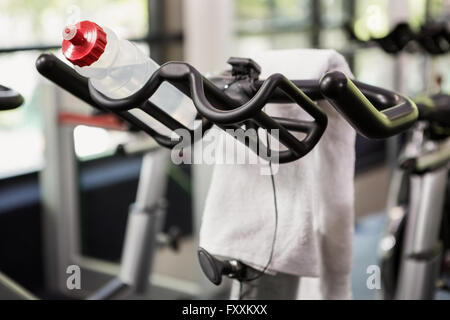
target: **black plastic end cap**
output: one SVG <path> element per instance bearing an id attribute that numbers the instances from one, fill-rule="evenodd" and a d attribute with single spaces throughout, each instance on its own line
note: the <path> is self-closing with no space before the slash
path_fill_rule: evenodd
<path id="1" fill-rule="evenodd" d="M 346 88 L 348 80 L 347 76 L 343 73 L 339 71 L 334 71 L 326 74 L 320 81 L 320 89 L 323 95 L 327 97 L 332 99 L 338 97 L 345 88 Z"/>
<path id="2" fill-rule="evenodd" d="M 216 285 L 220 285 L 222 281 L 222 271 L 220 267 L 221 262 L 217 263 L 218 261 L 208 252 L 199 246 L 198 251 L 198 257 L 200 265 L 203 271 L 206 276 L 212 283 Z"/>
<path id="3" fill-rule="evenodd" d="M 35 63 L 36 69 L 43 75 L 45 75 L 52 70 L 56 62 L 56 58 L 55 56 L 51 54 L 43 53 L 37 59 Z"/>

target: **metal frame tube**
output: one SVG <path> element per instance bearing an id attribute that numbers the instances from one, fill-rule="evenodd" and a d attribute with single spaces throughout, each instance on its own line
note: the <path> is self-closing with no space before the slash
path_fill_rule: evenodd
<path id="1" fill-rule="evenodd" d="M 439 234 L 445 197 L 448 175 L 448 168 L 444 168 L 422 175 L 412 175 L 410 183 L 410 200 L 404 245 L 402 256 L 402 263 L 400 269 L 399 282 L 396 295 L 396 299 L 434 299 L 435 285 L 438 275 L 441 250 L 439 242 Z"/>
<path id="2" fill-rule="evenodd" d="M 121 262 L 120 279 L 125 283 L 133 287 L 137 293 L 142 293 L 146 291 L 151 270 L 152 260 L 157 244 L 157 236 L 162 230 L 165 213 L 164 205 L 162 200 L 166 189 L 167 179 L 167 170 L 169 150 L 160 149 L 159 150 L 147 153 L 143 159 L 137 194 L 136 201 L 131 207 L 127 225 L 126 233 Z"/>
<path id="3" fill-rule="evenodd" d="M 300 280 L 298 276 L 291 275 L 283 273 L 278 273 L 275 275 L 270 275 L 266 274 L 255 280 L 250 282 L 242 282 L 242 284 L 236 280 L 233 281 L 230 297 L 231 300 L 293 300 L 297 299 Z"/>

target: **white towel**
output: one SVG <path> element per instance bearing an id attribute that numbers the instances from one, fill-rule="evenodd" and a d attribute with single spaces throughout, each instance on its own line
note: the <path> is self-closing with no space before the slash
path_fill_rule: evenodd
<path id="1" fill-rule="evenodd" d="M 328 127 L 321 140 L 311 152 L 300 160 L 287 164 L 281 164 L 274 176 L 276 187 L 279 214 L 278 231 L 273 258 L 268 271 L 281 272 L 299 276 L 317 278 L 315 285 L 320 293 L 305 292 L 300 281 L 301 297 L 315 297 L 327 299 L 351 299 L 350 281 L 354 212 L 354 187 L 353 183 L 355 154 L 354 148 L 355 132 L 341 116 L 326 101 L 319 101 L 319 105 L 328 115 Z M 261 175 L 261 169 L 268 166 L 264 164 L 224 165 L 216 164 L 205 206 L 200 235 L 200 246 L 216 255 L 238 259 L 260 269 L 264 268 L 269 260 L 274 230 L 274 206 L 271 176 Z M 301 49 L 265 52 L 252 58 L 262 67 L 262 79 L 279 72 L 290 79 L 320 79 L 326 72 L 338 70 L 352 76 L 344 57 L 332 50 Z M 272 105 L 267 109 L 269 114 L 310 120 L 309 116 L 295 104 L 287 105 Z M 223 132 L 222 139 L 234 139 Z M 310 288 L 313 281 L 307 281 Z"/>

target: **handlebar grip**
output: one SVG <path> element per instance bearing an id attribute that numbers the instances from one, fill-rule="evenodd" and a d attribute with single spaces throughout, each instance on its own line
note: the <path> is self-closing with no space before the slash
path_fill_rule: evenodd
<path id="1" fill-rule="evenodd" d="M 388 100 L 395 103 L 387 108 L 375 107 L 369 100 L 346 75 L 338 71 L 327 73 L 320 81 L 320 89 L 322 94 L 347 120 L 358 132 L 368 138 L 375 139 L 384 139 L 400 133 L 410 127 L 418 119 L 418 110 L 416 105 L 409 99 L 400 95 L 383 89 L 379 89 L 382 94 L 386 96 L 390 96 Z"/>
<path id="2" fill-rule="evenodd" d="M 450 126 L 450 95 L 440 93 L 427 97 L 420 97 L 415 99 L 415 101 L 419 110 L 419 118 L 423 120 L 433 122 L 442 125 L 446 126 Z"/>
<path id="3" fill-rule="evenodd" d="M 88 79 L 79 74 L 71 67 L 52 54 L 48 54 L 44 53 L 39 56 L 36 61 L 36 67 L 39 73 L 63 89 L 97 109 L 104 110 L 92 100 L 89 93 L 88 84 Z"/>
<path id="4" fill-rule="evenodd" d="M 88 79 L 80 75 L 71 67 L 52 54 L 43 53 L 36 59 L 36 67 L 39 73 L 60 87 L 98 110 L 111 112 L 111 110 L 106 109 L 91 98 Z M 164 136 L 158 133 L 138 118 L 127 111 L 113 111 L 112 112 L 130 123 L 136 128 L 145 132 L 154 138 L 159 144 L 168 148 L 172 148 L 177 143 L 169 137 Z"/>
<path id="5" fill-rule="evenodd" d="M 4 86 L 0 86 L 0 110 L 4 110 L 2 111 L 14 109 L 18 107 L 23 104 L 24 100 L 22 96 L 17 92 L 16 91 Z"/>

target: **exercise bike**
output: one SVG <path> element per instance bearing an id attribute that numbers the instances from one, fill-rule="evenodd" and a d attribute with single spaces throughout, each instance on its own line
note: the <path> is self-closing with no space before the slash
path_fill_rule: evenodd
<path id="1" fill-rule="evenodd" d="M 53 154 L 63 154 L 64 161 L 48 161 L 45 169 L 46 173 L 40 175 L 41 186 L 44 190 L 42 197 L 44 210 L 52 213 L 42 220 L 45 228 L 44 245 L 50 242 L 53 247 L 58 246 L 65 249 L 60 255 L 52 256 L 52 252 L 45 250 L 46 260 L 55 261 L 59 264 L 46 277 L 58 280 L 61 273 L 63 286 L 58 291 L 45 288 L 49 293 L 63 297 L 74 297 L 68 289 L 66 283 L 68 275 L 66 271 L 69 265 L 83 265 L 82 289 L 77 292 L 77 297 L 95 300 L 99 299 L 138 298 L 150 295 L 149 277 L 152 272 L 153 255 L 157 247 L 166 246 L 177 251 L 179 242 L 179 231 L 171 228 L 168 233 L 162 233 L 165 219 L 165 208 L 164 193 L 167 177 L 168 152 L 154 144 L 125 144 L 119 146 L 118 152 L 125 155 L 144 153 L 136 198 L 129 211 L 122 255 L 120 274 L 115 277 L 91 263 L 82 264 L 80 257 L 73 254 L 73 244 L 70 240 L 76 225 L 69 213 L 71 201 L 67 201 L 73 190 L 75 195 L 72 199 L 77 197 L 77 187 L 58 190 L 53 189 L 60 180 L 70 183 L 77 183 L 75 152 L 73 146 L 73 128 L 80 124 L 100 126 L 106 124 L 111 128 L 128 129 L 109 115 L 99 114 L 91 116 L 83 116 L 66 113 L 61 113 L 53 117 L 55 110 L 46 105 L 47 119 L 58 119 L 56 126 L 45 126 L 47 142 L 57 142 L 59 148 L 66 152 L 57 152 L 53 149 Z M 40 298 L 0 271 L 0 299 L 18 299 L 35 300 Z M 24 100 L 20 93 L 0 85 L 0 111 L 9 110 L 19 107 Z M 86 290 L 84 278 L 95 279 L 94 289 Z M 61 206 L 58 213 L 55 200 L 60 202 Z M 190 296 L 180 290 L 178 294 L 182 296 Z"/>
<path id="2" fill-rule="evenodd" d="M 5 111 L 14 109 L 22 105 L 24 101 L 23 97 L 17 92 L 16 91 L 4 86 L 0 86 L 0 111 Z"/>
<path id="3" fill-rule="evenodd" d="M 331 72 L 319 80 L 290 80 L 279 74 L 275 74 L 264 80 L 259 79 L 261 69 L 253 60 L 242 58 L 230 58 L 228 62 L 231 66 L 231 70 L 221 76 L 209 78 L 204 77 L 190 64 L 178 62 L 169 62 L 160 67 L 140 90 L 127 98 L 119 99 L 111 99 L 98 92 L 89 82 L 64 63 L 52 55 L 43 53 L 35 63 L 39 72 L 54 83 L 96 108 L 105 111 L 112 112 L 154 138 L 161 146 L 172 149 L 182 143 L 183 137 L 176 134 L 177 130 L 182 129 L 190 133 L 192 144 L 199 139 L 214 125 L 224 130 L 237 129 L 272 132 L 277 129 L 278 134 L 277 139 L 284 147 L 283 151 L 274 150 L 260 141 L 258 135 L 249 135 L 244 143 L 261 158 L 271 159 L 275 153 L 280 164 L 296 161 L 311 151 L 320 139 L 327 126 L 327 115 L 315 104 L 314 100 L 327 99 L 360 134 L 373 139 L 384 139 L 407 130 L 416 122 L 419 113 L 415 103 L 406 97 L 387 90 L 351 80 L 340 72 Z M 237 260 L 221 260 L 199 247 L 198 256 L 201 267 L 207 277 L 213 284 L 220 285 L 223 276 L 238 280 L 243 283 L 246 291 L 253 291 L 247 296 L 253 299 L 295 299 L 297 282 L 289 277 L 264 275 L 258 277 L 258 285 L 254 287 L 255 276 L 261 273 Z M 191 98 L 197 110 L 200 125 L 193 128 L 187 128 L 148 100 L 163 82 L 168 82 Z M 271 117 L 262 110 L 267 103 L 293 103 L 305 110 L 314 120 L 309 122 L 296 119 Z M 128 112 L 137 107 L 175 133 L 170 136 L 161 134 Z M 291 132 L 300 132 L 306 135 L 302 140 L 297 139 Z"/>
<path id="4" fill-rule="evenodd" d="M 380 243 L 382 285 L 382 299 L 434 299 L 437 289 L 449 289 L 448 280 L 448 257 L 445 256 L 450 248 L 450 219 L 447 196 L 448 192 L 448 173 L 450 161 L 450 96 L 440 93 L 427 98 L 418 99 L 417 104 L 419 111 L 419 120 L 409 132 L 398 160 L 391 184 L 390 197 L 388 205 L 388 222 L 385 234 Z"/>
<path id="5" fill-rule="evenodd" d="M 0 272 L 0 299 L 7 298 L 21 298 L 25 297 L 28 299 L 35 299 L 34 295 L 18 285 L 11 279 L 6 275 Z M 22 96 L 16 91 L 4 86 L 0 86 L 0 111 L 5 111 L 14 109 L 19 107 L 23 104 L 24 100 Z M 7 293 L 7 295 L 3 295 L 3 293 Z"/>

